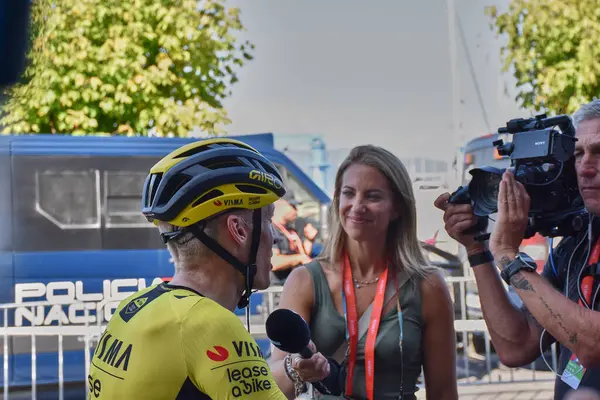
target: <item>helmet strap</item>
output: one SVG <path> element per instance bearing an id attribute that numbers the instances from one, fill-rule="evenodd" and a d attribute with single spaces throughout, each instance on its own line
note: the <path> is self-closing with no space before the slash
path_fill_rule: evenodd
<path id="1" fill-rule="evenodd" d="M 249 256 L 248 263 L 244 264 L 232 255 L 215 240 L 207 235 L 204 231 L 202 224 L 197 224 L 190 226 L 184 229 L 190 232 L 208 248 L 235 268 L 244 275 L 245 283 L 245 289 L 238 303 L 237 307 L 241 309 L 249 306 L 249 299 L 251 295 L 255 277 L 257 270 L 256 261 L 262 228 L 261 217 L 261 209 L 255 209 L 253 212 L 253 223 L 251 247 Z M 249 318 L 249 312 L 246 317 Z"/>

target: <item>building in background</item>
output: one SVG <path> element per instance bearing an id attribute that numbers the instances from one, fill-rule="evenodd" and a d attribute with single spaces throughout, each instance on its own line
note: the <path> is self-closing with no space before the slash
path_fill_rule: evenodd
<path id="1" fill-rule="evenodd" d="M 275 134 L 275 148 L 285 153 L 301 168 L 324 190 L 331 196 L 333 192 L 336 171 L 349 152 L 350 148 L 328 148 L 323 135 L 299 134 Z M 448 188 L 448 179 L 450 172 L 450 164 L 446 161 L 420 157 L 400 157 L 409 173 L 416 189 L 422 190 L 427 189 Z"/>
<path id="2" fill-rule="evenodd" d="M 304 172 L 308 174 L 319 187 L 330 195 L 333 193 L 328 189 L 333 188 L 333 183 L 330 178 L 330 171 L 332 166 L 330 163 L 329 156 L 325 141 L 322 135 L 300 134 L 286 135 L 288 134 L 274 134 L 275 148 L 282 152 L 292 159 Z"/>

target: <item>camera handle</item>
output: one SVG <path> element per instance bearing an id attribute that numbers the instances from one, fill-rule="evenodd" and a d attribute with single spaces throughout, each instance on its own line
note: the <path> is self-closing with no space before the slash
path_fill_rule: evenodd
<path id="1" fill-rule="evenodd" d="M 484 241 L 489 238 L 489 234 L 485 233 L 486 229 L 487 229 L 489 220 L 487 216 L 478 216 L 476 224 L 471 227 L 467 229 L 462 233 L 467 234 L 475 234 L 475 241 Z M 452 204 L 471 204 L 470 198 L 468 192 L 468 186 L 461 186 L 453 193 L 452 193 L 448 202 Z"/>

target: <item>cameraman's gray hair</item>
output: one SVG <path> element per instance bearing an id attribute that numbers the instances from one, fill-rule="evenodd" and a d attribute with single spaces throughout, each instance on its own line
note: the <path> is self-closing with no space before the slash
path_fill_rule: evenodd
<path id="1" fill-rule="evenodd" d="M 576 130 L 580 123 L 586 120 L 600 118 L 600 99 L 595 98 L 590 102 L 582 105 L 572 116 L 573 124 Z"/>

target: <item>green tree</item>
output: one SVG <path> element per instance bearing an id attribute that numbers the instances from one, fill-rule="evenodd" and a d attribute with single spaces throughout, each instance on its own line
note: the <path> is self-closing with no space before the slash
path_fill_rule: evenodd
<path id="1" fill-rule="evenodd" d="M 244 29 L 239 17 L 239 8 L 225 8 L 221 0 L 56 0 L 33 1 L 31 43 L 28 55 L 29 64 L 20 83 L 7 92 L 8 99 L 2 108 L 0 123 L 4 133 L 70 133 L 75 135 L 96 134 L 147 134 L 153 127 L 158 135 L 185 136 L 195 126 L 212 135 L 223 132 L 222 126 L 230 122 L 221 101 L 231 93 L 231 85 L 237 81 L 236 69 L 252 58 L 253 45 L 247 42 L 239 43 L 234 34 Z"/>
<path id="2" fill-rule="evenodd" d="M 512 0 L 507 11 L 500 14 L 495 7 L 487 7 L 486 12 L 492 19 L 492 29 L 499 35 L 505 34 L 508 38 L 508 43 L 501 50 L 505 72 L 511 70 L 517 80 L 518 92 L 516 99 L 522 107 L 537 111 L 546 110 L 552 113 L 573 113 L 581 104 L 591 100 L 600 93 L 600 43 L 598 39 L 600 32 L 600 9 L 596 0 Z"/>

